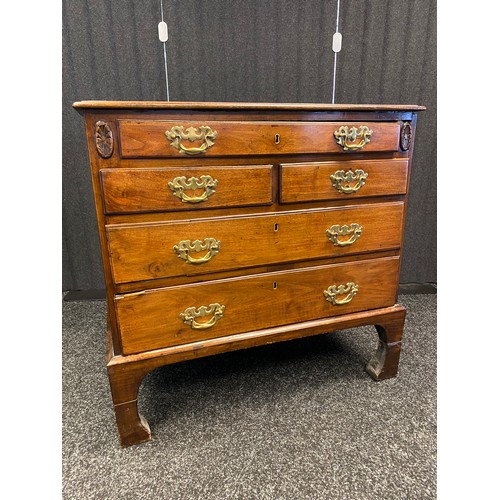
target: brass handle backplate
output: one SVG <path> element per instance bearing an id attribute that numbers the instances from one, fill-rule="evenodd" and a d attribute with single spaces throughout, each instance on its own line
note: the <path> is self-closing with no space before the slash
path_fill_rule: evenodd
<path id="1" fill-rule="evenodd" d="M 169 130 L 165 132 L 166 138 L 171 142 L 171 146 L 177 149 L 182 153 L 190 155 L 194 155 L 201 154 L 205 152 L 214 145 L 214 141 L 218 134 L 217 131 L 213 131 L 210 126 L 203 125 L 199 127 L 199 133 L 196 128 L 190 127 L 185 130 L 183 126 L 176 125 Z M 187 148 L 182 144 L 181 140 L 187 140 L 191 142 L 198 141 L 203 141 L 200 147 Z"/>
<path id="2" fill-rule="evenodd" d="M 344 285 L 342 284 L 337 286 L 333 285 L 324 290 L 324 295 L 327 301 L 335 305 L 341 305 L 349 303 L 358 292 L 359 286 L 353 282 L 349 282 Z M 338 296 L 342 296 L 347 295 L 343 298 L 338 298 Z"/>
<path id="3" fill-rule="evenodd" d="M 184 312 L 179 315 L 181 319 L 193 329 L 206 329 L 215 325 L 223 315 L 225 308 L 225 306 L 218 303 L 214 303 L 207 306 L 202 306 L 198 308 L 192 307 L 187 308 Z M 211 317 L 207 322 L 199 322 L 195 320 L 198 318 L 209 317 L 210 315 Z"/>
<path id="4" fill-rule="evenodd" d="M 178 197 L 182 202 L 195 203 L 203 202 L 215 193 L 215 189 L 218 184 L 218 180 L 214 179 L 209 175 L 202 175 L 199 179 L 195 177 L 191 177 L 188 179 L 184 176 L 174 178 L 168 185 L 174 196 Z M 204 189 L 202 195 L 189 195 L 185 193 L 185 190 L 190 190 L 194 191 Z"/>
<path id="5" fill-rule="evenodd" d="M 178 256 L 180 258 L 191 264 L 199 264 L 207 262 L 220 251 L 221 242 L 213 238 L 205 238 L 205 241 L 197 240 L 193 241 L 187 240 L 180 241 L 177 245 L 174 245 L 173 250 Z M 200 257 L 193 257 L 190 253 L 199 253 L 202 252 L 206 252 L 204 256 Z"/>
<path id="6" fill-rule="evenodd" d="M 373 132 L 367 126 L 363 125 L 359 127 L 359 133 L 357 127 L 355 127 L 341 126 L 338 130 L 334 132 L 334 136 L 338 144 L 342 147 L 344 151 L 355 151 L 361 149 L 370 142 Z M 355 141 L 359 139 L 357 143 Z"/>
<path id="7" fill-rule="evenodd" d="M 356 223 L 352 223 L 350 226 L 344 225 L 343 226 L 337 225 L 332 225 L 326 232 L 328 239 L 336 246 L 342 247 L 352 245 L 356 240 L 360 238 L 363 230 L 363 227 Z M 346 240 L 339 240 L 339 235 L 340 237 L 351 236 Z"/>
<path id="8" fill-rule="evenodd" d="M 356 169 L 354 173 L 350 170 L 349 171 L 339 170 L 334 173 L 335 174 L 330 175 L 330 179 L 334 188 L 338 191 L 343 194 L 351 194 L 356 192 L 365 184 L 368 174 L 361 169 Z M 356 184 L 352 185 L 353 181 Z"/>

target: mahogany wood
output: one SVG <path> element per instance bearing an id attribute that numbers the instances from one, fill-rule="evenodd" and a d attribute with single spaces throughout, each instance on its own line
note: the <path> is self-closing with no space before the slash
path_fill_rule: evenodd
<path id="1" fill-rule="evenodd" d="M 249 268 L 245 268 L 244 272 L 246 276 L 294 269 L 300 269 L 322 265 L 336 264 L 348 262 L 386 257 L 399 256 L 399 248 L 397 249 L 376 251 L 372 252 L 355 254 L 355 253 L 326 258 L 294 262 L 282 262 Z M 144 291 L 152 289 L 209 281 L 240 276 L 243 274 L 241 268 L 227 271 L 208 272 L 201 275 L 172 276 L 136 282 L 120 283 L 115 285 L 115 290 L 117 294 Z"/>
<path id="2" fill-rule="evenodd" d="M 104 229 L 105 225 L 105 216 L 103 208 L 101 186 L 99 176 L 99 170 L 101 167 L 101 162 L 108 162 L 116 155 L 113 155 L 109 158 L 104 159 L 98 154 L 98 150 L 95 146 L 96 126 L 99 121 L 99 116 L 94 116 L 91 114 L 85 114 L 85 126 L 88 150 L 91 168 L 91 174 L 99 235 L 106 290 L 107 312 L 107 327 L 111 333 L 111 336 L 115 352 L 121 352 L 120 338 L 118 334 L 118 329 L 116 323 L 116 316 L 114 308 L 114 295 L 115 293 L 111 270 L 106 234 Z M 115 135 L 114 125 L 110 126 L 113 135 Z"/>
<path id="3" fill-rule="evenodd" d="M 137 412 L 138 391 L 145 375 L 159 366 L 234 350 L 362 325 L 376 325 L 380 340 L 377 352 L 365 369 L 377 381 L 397 374 L 405 310 L 396 304 L 404 221 L 415 135 L 416 113 L 426 108 L 409 105 L 366 105 L 83 101 L 73 106 L 84 115 L 107 293 L 107 366 L 120 441 L 124 447 L 151 439 L 148 423 Z M 208 125 L 218 132 L 214 145 L 201 154 L 192 156 L 177 151 L 163 133 L 174 125 L 193 127 Z M 193 207 L 172 196 L 166 188 L 172 177 L 206 175 L 218 176 L 217 192 Z M 204 264 L 187 264 L 174 253 L 173 246 L 183 240 L 202 239 L 211 236 L 221 241 L 220 251 Z M 366 184 L 354 195 L 332 194 L 331 182 L 323 183 L 336 169 L 361 168 L 369 174 Z M 332 135 L 341 125 L 354 126 L 367 125 L 373 132 L 370 142 L 358 151 L 344 152 Z M 192 329 L 179 315 L 187 308 L 205 306 L 218 301 L 227 307 L 209 329 Z M 351 246 L 337 247 L 327 240 L 325 232 L 333 224 L 345 225 L 361 223 L 364 232 Z M 356 281 L 359 289 L 346 304 L 335 305 L 325 300 L 325 288 Z M 200 142 L 183 141 L 184 147 L 199 147 Z"/>
<path id="4" fill-rule="evenodd" d="M 307 201 L 340 199 L 345 200 L 356 198 L 390 195 L 405 194 L 406 190 L 408 159 L 391 159 L 389 160 L 357 160 L 287 164 L 280 164 L 280 202 L 285 203 L 291 203 Z M 333 186 L 330 176 L 340 170 L 354 172 L 361 168 L 368 176 L 364 183 L 357 191 L 349 193 L 340 192 Z M 307 190 L 303 189 L 305 185 L 309 186 Z"/>
<path id="5" fill-rule="evenodd" d="M 379 322 L 375 325 L 379 336 L 379 344 L 375 356 L 371 359 L 366 368 L 367 371 L 376 381 L 394 377 L 397 375 L 401 346 L 401 341 L 405 320 L 406 310 L 402 309 L 397 313 L 393 314 Z"/>
<path id="6" fill-rule="evenodd" d="M 107 368 L 110 382 L 118 429 L 122 445 L 138 444 L 148 439 L 145 419 L 137 412 L 137 394 L 144 377 L 152 370 L 165 365 L 222 353 L 314 335 L 373 324 L 382 325 L 401 325 L 401 320 L 405 315 L 405 308 L 399 305 L 390 307 L 327 318 L 227 336 L 190 343 L 127 356 L 115 355 L 111 350 L 108 355 Z M 394 356 L 379 355 L 380 347 L 375 358 L 368 363 L 367 371 L 376 380 L 382 380 L 378 374 L 396 374 L 393 362 L 397 361 Z M 127 418 L 122 418 L 120 405 L 128 405 Z M 377 373 L 368 366 L 377 364 Z M 395 327 L 392 332 L 398 332 Z"/>
<path id="7" fill-rule="evenodd" d="M 273 203 L 269 205 L 261 205 L 253 207 L 247 206 L 242 207 L 212 208 L 174 211 L 170 211 L 139 213 L 105 214 L 104 219 L 107 226 L 119 224 L 151 223 L 156 222 L 163 223 L 166 221 L 176 221 L 204 219 L 214 217 L 261 215 L 265 214 L 286 213 L 293 211 L 298 211 L 308 209 L 314 209 L 339 208 L 372 204 L 375 202 L 392 202 L 405 201 L 405 195 L 390 195 L 377 197 L 377 199 L 369 198 L 350 198 L 331 200 L 302 202 L 286 204 L 278 202 L 278 179 L 277 170 L 273 169 L 274 173 L 273 178 Z"/>
<path id="8" fill-rule="evenodd" d="M 138 413 L 137 400 L 117 405 L 114 405 L 115 414 L 120 441 L 123 447 L 149 441 L 151 438 L 151 433 L 148 422 Z M 114 380 L 110 378 L 111 385 L 115 384 Z"/>
<path id="9" fill-rule="evenodd" d="M 155 168 L 157 169 L 104 169 L 100 171 L 105 209 L 108 214 L 124 212 L 142 212 L 176 210 L 193 210 L 220 207 L 272 204 L 272 165 L 259 165 L 257 166 L 237 167 L 233 166 L 223 167 Z M 215 192 L 204 201 L 196 203 L 186 202 L 177 197 L 167 185 L 176 178 L 181 177 L 200 179 L 204 175 L 211 176 L 217 183 Z M 185 191 L 191 196 L 202 196 L 203 189 Z"/>
<path id="10" fill-rule="evenodd" d="M 102 110 L 106 109 L 111 110 L 173 110 L 178 109 L 183 111 L 188 110 L 220 110 L 224 111 L 235 110 L 261 110 L 268 113 L 273 110 L 296 110 L 307 112 L 318 110 L 325 111 L 381 111 L 385 112 L 396 111 L 422 111 L 426 109 L 424 106 L 415 105 L 375 104 L 340 104 L 318 103 L 264 103 L 242 102 L 224 102 L 158 101 L 118 101 L 96 100 L 77 101 L 73 105 L 74 108 L 83 110 L 96 109 Z"/>
<path id="11" fill-rule="evenodd" d="M 171 276 L 203 274 L 207 272 L 249 267 L 265 264 L 305 260 L 363 252 L 399 248 L 402 228 L 403 202 L 356 207 L 312 210 L 260 216 L 231 217 L 148 224 L 121 225 L 107 226 L 111 262 L 115 284 Z M 179 258 L 173 248 L 183 240 L 203 240 L 209 237 L 214 238 L 221 242 L 219 252 L 206 262 L 193 264 Z M 359 238 L 348 246 L 336 246 L 329 240 L 326 232 L 332 225 L 349 226 L 354 223 L 361 225 L 362 232 Z M 339 241 L 346 241 L 349 237 L 339 237 Z M 192 255 L 199 257 L 207 251 Z"/>
<path id="12" fill-rule="evenodd" d="M 283 164 L 336 161 L 371 160 L 379 159 L 383 160 L 400 159 L 408 159 L 408 152 L 404 151 L 384 152 L 385 151 L 371 152 L 368 159 L 366 153 L 353 151 L 348 154 L 342 152 L 308 153 L 273 154 L 250 156 L 231 156 L 230 158 L 212 157 L 200 155 L 195 157 L 183 154 L 176 157 L 160 158 L 121 158 L 116 152 L 102 163 L 101 168 L 129 169 L 179 168 L 207 166 L 218 167 L 255 166 Z M 113 122 L 109 128 L 114 129 Z"/>
<path id="13" fill-rule="evenodd" d="M 118 120 L 122 158 L 171 157 L 185 156 L 185 154 L 171 146 L 164 134 L 174 126 L 181 126 L 185 128 L 207 126 L 218 133 L 213 145 L 203 153 L 203 157 L 218 156 L 305 153 L 325 153 L 329 152 L 346 153 L 336 141 L 334 135 L 342 126 L 355 127 L 367 126 L 373 132 L 371 140 L 362 150 L 369 152 L 380 151 L 398 151 L 400 123 L 396 122 L 382 122 L 378 123 L 364 122 L 261 122 L 205 121 L 201 122 L 185 121 L 168 121 L 164 120 L 148 121 Z M 191 143 L 186 140 L 184 146 L 192 148 L 201 145 L 197 142 Z"/>
<path id="14" fill-rule="evenodd" d="M 398 267 L 398 257 L 381 259 L 279 272 L 186 285 L 117 296 L 115 300 L 124 355 L 205 339 L 325 317 L 388 306 L 393 304 L 397 286 L 395 278 Z M 200 330 L 193 329 L 178 316 L 190 307 L 208 306 L 214 303 L 218 303 L 226 307 L 222 318 L 211 328 Z M 332 285 L 344 285 L 352 281 L 360 287 L 358 293 L 347 304 L 335 305 L 325 299 L 324 291 Z"/>

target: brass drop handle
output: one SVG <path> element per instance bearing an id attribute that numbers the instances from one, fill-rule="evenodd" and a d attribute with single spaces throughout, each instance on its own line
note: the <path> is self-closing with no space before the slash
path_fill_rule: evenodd
<path id="1" fill-rule="evenodd" d="M 359 239 L 363 231 L 363 227 L 356 223 L 352 223 L 350 226 L 344 225 L 332 225 L 326 232 L 329 241 L 330 241 L 336 246 L 343 247 L 351 245 L 358 239 Z M 339 240 L 339 235 L 340 237 L 351 236 L 346 240 Z"/>
<path id="2" fill-rule="evenodd" d="M 173 249 L 177 256 L 189 263 L 194 264 L 199 264 L 207 262 L 220 251 L 221 242 L 215 239 L 216 238 L 205 238 L 205 241 L 197 240 L 192 242 L 189 240 L 183 240 L 173 247 Z M 190 253 L 195 253 L 206 252 L 206 254 L 202 257 L 193 257 Z"/>
<path id="3" fill-rule="evenodd" d="M 343 194 L 351 194 L 357 192 L 361 187 L 365 185 L 368 174 L 364 170 L 360 169 L 356 169 L 355 172 L 341 170 L 337 170 L 334 174 L 330 175 L 330 179 L 334 188 L 338 191 Z M 351 185 L 354 181 L 355 185 Z"/>
<path id="4" fill-rule="evenodd" d="M 182 202 L 193 203 L 199 203 L 206 200 L 215 193 L 218 184 L 218 180 L 214 179 L 209 175 L 202 175 L 199 179 L 196 177 L 191 177 L 187 180 L 185 176 L 175 177 L 168 185 L 174 196 L 178 197 Z M 202 189 L 205 191 L 200 195 L 188 195 L 184 190 L 199 190 Z"/>
<path id="5" fill-rule="evenodd" d="M 189 307 L 179 315 L 181 319 L 193 329 L 206 329 L 213 326 L 222 318 L 225 308 L 225 306 L 218 303 L 214 303 L 207 306 L 202 306 L 198 308 L 194 307 Z M 199 322 L 195 320 L 198 318 L 202 318 L 210 316 L 212 317 L 206 322 Z"/>
<path id="6" fill-rule="evenodd" d="M 363 125 L 358 128 L 359 130 L 355 127 L 341 126 L 338 130 L 334 132 L 334 136 L 338 144 L 342 147 L 344 151 L 355 151 L 363 148 L 367 144 L 369 143 L 373 133 L 367 126 Z M 359 139 L 357 143 L 354 142 Z"/>
<path id="7" fill-rule="evenodd" d="M 341 305 L 349 303 L 358 292 L 359 286 L 353 282 L 349 282 L 344 285 L 342 284 L 337 286 L 333 285 L 324 290 L 324 295 L 327 301 L 335 305 Z M 343 298 L 339 298 L 336 296 L 342 296 L 347 295 Z"/>
<path id="8" fill-rule="evenodd" d="M 213 131 L 210 126 L 203 125 L 199 127 L 199 130 L 193 127 L 189 127 L 185 131 L 183 126 L 176 125 L 169 130 L 165 132 L 166 138 L 171 142 L 171 146 L 177 149 L 182 153 L 189 155 L 194 155 L 201 154 L 205 152 L 214 145 L 214 141 L 218 134 L 217 131 Z M 200 147 L 187 148 L 182 144 L 181 140 L 187 140 L 191 142 L 198 141 L 203 141 Z"/>

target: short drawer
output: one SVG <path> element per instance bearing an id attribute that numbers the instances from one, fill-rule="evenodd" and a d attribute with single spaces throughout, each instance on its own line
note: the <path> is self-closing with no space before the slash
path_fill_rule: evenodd
<path id="1" fill-rule="evenodd" d="M 118 120 L 121 158 L 186 157 L 210 156 L 321 153 L 333 153 L 399 151 L 400 122 L 315 122 L 205 121 L 201 122 L 158 120 Z"/>
<path id="2" fill-rule="evenodd" d="M 280 164 L 280 199 L 282 203 L 356 198 L 376 196 L 405 194 L 407 186 L 408 166 L 408 159 L 389 159 L 385 160 L 357 160 L 308 163 Z"/>
<path id="3" fill-rule="evenodd" d="M 179 210 L 188 210 L 206 208 L 272 204 L 272 165 L 253 165 L 250 166 L 198 167 L 180 168 L 126 168 L 102 169 L 100 174 L 105 211 L 107 214 Z"/>
<path id="4" fill-rule="evenodd" d="M 353 263 L 324 266 L 291 271 L 284 271 L 160 289 L 115 297 L 115 301 L 120 334 L 124 354 L 129 354 L 239 333 L 393 305 L 396 297 L 398 278 L 398 256 Z"/>
<path id="5" fill-rule="evenodd" d="M 398 248 L 400 246 L 404 206 L 403 201 L 359 206 L 245 216 L 222 217 L 198 220 L 106 226 L 114 282 L 121 283 L 184 275 L 193 275 L 284 262 L 289 262 L 331 257 L 340 255 Z"/>

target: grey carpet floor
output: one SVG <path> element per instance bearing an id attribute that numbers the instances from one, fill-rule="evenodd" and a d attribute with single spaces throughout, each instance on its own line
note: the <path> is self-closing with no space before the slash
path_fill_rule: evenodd
<path id="1" fill-rule="evenodd" d="M 105 367 L 104 339 L 105 305 L 103 301 L 63 302 L 63 390 L 62 465 L 64 499 L 288 499 L 430 499 L 436 496 L 436 295 L 401 295 L 399 302 L 408 309 L 398 378 L 376 383 L 364 371 L 364 366 L 376 349 L 377 336 L 373 327 L 347 330 L 190 361 L 157 369 L 145 377 L 139 396 L 139 408 L 151 426 L 153 440 L 147 443 L 123 449 L 119 446 Z"/>

